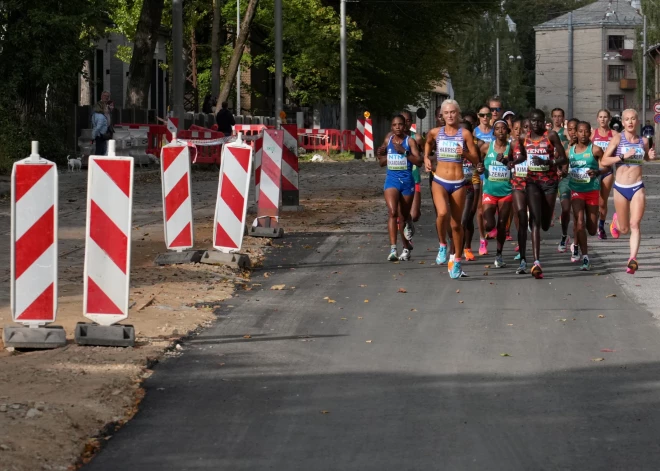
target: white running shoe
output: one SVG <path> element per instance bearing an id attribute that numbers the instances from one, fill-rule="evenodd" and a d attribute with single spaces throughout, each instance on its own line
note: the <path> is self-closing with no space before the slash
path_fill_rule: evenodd
<path id="1" fill-rule="evenodd" d="M 411 258 L 411 253 L 409 249 L 405 248 L 404 248 L 401 254 L 398 259 L 401 261 L 409 261 Z"/>
<path id="2" fill-rule="evenodd" d="M 415 233 L 415 228 L 412 219 L 406 221 L 404 226 L 403 233 L 404 237 L 409 241 L 412 239 Z"/>

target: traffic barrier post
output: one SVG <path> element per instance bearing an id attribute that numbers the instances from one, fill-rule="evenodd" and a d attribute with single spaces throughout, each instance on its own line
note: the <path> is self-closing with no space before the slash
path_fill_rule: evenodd
<path id="1" fill-rule="evenodd" d="M 130 274 L 134 158 L 126 156 L 115 156 L 115 140 L 109 140 L 108 145 L 108 156 L 90 156 L 88 179 L 85 252 L 84 268 L 83 315 L 94 323 L 77 323 L 75 334 L 76 343 L 83 345 L 118 346 L 134 346 L 135 334 L 133 326 L 127 325 L 114 325 L 128 317 Z"/>
<path id="2" fill-rule="evenodd" d="M 33 349 L 55 348 L 66 345 L 66 335 L 63 327 L 46 325 L 55 321 L 57 308 L 58 245 L 57 241 L 58 221 L 58 175 L 55 163 L 40 157 L 38 151 L 38 142 L 33 140 L 31 156 L 14 163 L 11 176 L 10 285 L 10 302 L 13 321 L 23 326 L 5 326 L 3 330 L 3 341 L 6 347 Z"/>
<path id="3" fill-rule="evenodd" d="M 373 130 L 372 121 L 369 117 L 365 120 L 364 145 L 365 158 L 369 160 L 375 160 L 374 150 L 373 135 Z"/>
<path id="4" fill-rule="evenodd" d="M 299 173 L 298 150 L 298 129 L 296 124 L 283 124 L 281 126 L 283 133 L 283 150 L 281 170 L 282 176 L 282 182 L 281 186 L 282 194 L 282 210 L 287 211 L 295 211 L 300 210 L 299 199 Z"/>
<path id="5" fill-rule="evenodd" d="M 284 139 L 285 130 L 266 130 L 260 139 L 261 143 L 256 145 L 259 149 L 259 167 L 256 171 L 259 175 L 260 188 L 257 200 L 257 216 L 254 221 L 249 234 L 256 237 L 263 237 L 278 238 L 283 236 L 284 231 L 279 225 L 280 199 L 282 195 L 282 185 L 284 181 L 282 176 Z"/>

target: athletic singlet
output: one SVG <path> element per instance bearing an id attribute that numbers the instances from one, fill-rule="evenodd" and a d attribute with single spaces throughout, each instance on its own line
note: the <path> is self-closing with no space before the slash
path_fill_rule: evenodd
<path id="1" fill-rule="evenodd" d="M 406 150 L 406 154 L 399 154 L 392 143 L 393 135 L 391 135 L 387 147 L 387 175 L 403 179 L 412 178 L 412 163 L 407 158 L 407 156 L 410 152 L 410 148 L 407 135 L 400 145 Z"/>
<path id="2" fill-rule="evenodd" d="M 564 146 L 565 148 L 566 146 L 566 144 L 569 143 L 569 139 L 568 138 L 565 134 L 565 129 L 566 128 L 562 127 L 557 131 L 556 131 L 560 139 L 560 140 Z"/>
<path id="3" fill-rule="evenodd" d="M 485 143 L 491 143 L 494 139 L 494 131 L 492 127 L 489 132 L 485 133 L 477 126 L 474 131 L 474 135 L 476 139 L 480 140 Z"/>
<path id="4" fill-rule="evenodd" d="M 549 140 L 546 132 L 538 141 L 534 141 L 530 138 L 525 138 L 525 148 L 527 155 L 527 160 L 528 174 L 544 174 L 549 172 L 554 158 L 554 146 Z M 547 162 L 547 164 L 539 165 L 535 165 L 532 160 L 533 157 L 538 157 Z"/>
<path id="5" fill-rule="evenodd" d="M 422 183 L 421 182 L 421 177 L 419 169 L 417 166 L 413 165 L 412 170 L 413 178 L 416 184 Z M 411 130 L 410 132 L 410 136 L 414 141 L 416 137 L 416 132 Z"/>
<path id="6" fill-rule="evenodd" d="M 587 173 L 588 170 L 598 170 L 599 166 L 598 160 L 593 156 L 593 145 L 591 142 L 584 151 L 580 153 L 575 152 L 576 145 L 572 146 L 569 151 L 569 188 L 574 191 L 582 193 L 600 189 L 600 178 L 596 177 L 592 178 Z"/>
<path id="7" fill-rule="evenodd" d="M 445 128 L 444 126 L 439 129 L 436 139 L 436 154 L 438 162 L 445 162 L 462 164 L 463 157 L 457 153 L 457 147 L 460 146 L 465 149 L 462 129 L 458 128 L 456 135 L 452 136 L 448 136 L 445 132 Z"/>
<path id="8" fill-rule="evenodd" d="M 645 151 L 643 139 L 640 137 L 638 143 L 632 143 L 628 141 L 625 135 L 625 131 L 621 135 L 621 139 L 616 151 L 616 155 L 620 157 L 627 153 L 629 149 L 635 149 L 635 156 L 625 160 L 625 163 L 618 163 L 616 167 L 623 166 L 641 166 L 644 160 Z"/>
<path id="9" fill-rule="evenodd" d="M 525 179 L 527 176 L 527 161 L 525 161 L 515 166 L 513 176 L 515 178 Z M 519 141 L 518 143 L 517 139 L 514 145 L 514 159 L 518 159 L 521 154 Z"/>
<path id="10" fill-rule="evenodd" d="M 494 148 L 494 140 L 489 145 L 488 151 L 484 160 L 484 165 L 485 169 L 484 176 L 484 186 L 483 193 L 493 196 L 500 197 L 506 196 L 512 193 L 511 176 L 509 168 L 501 162 L 497 161 L 497 153 Z M 510 150 L 510 144 L 507 145 L 503 154 L 507 156 Z"/>
<path id="11" fill-rule="evenodd" d="M 598 129 L 596 129 L 593 136 L 592 143 L 598 146 L 604 151 L 606 150 L 613 136 L 612 130 L 608 130 L 608 133 L 606 137 L 601 136 Z"/>

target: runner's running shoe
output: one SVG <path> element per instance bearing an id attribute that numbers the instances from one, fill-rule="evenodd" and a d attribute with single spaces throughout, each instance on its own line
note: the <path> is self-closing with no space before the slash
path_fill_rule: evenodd
<path id="1" fill-rule="evenodd" d="M 610 225 L 610 231 L 613 238 L 617 239 L 621 236 L 620 235 L 617 225 L 618 217 L 616 213 L 615 212 L 612 219 L 612 223 Z"/>
<path id="2" fill-rule="evenodd" d="M 501 254 L 499 255 L 497 255 L 494 264 L 495 268 L 501 268 L 506 267 L 506 263 L 504 262 Z"/>
<path id="3" fill-rule="evenodd" d="M 531 271 L 532 277 L 533 275 L 535 279 L 542 279 L 543 277 L 543 273 L 542 268 L 540 262 L 536 261 L 535 261 Z"/>
<path id="4" fill-rule="evenodd" d="M 467 262 L 468 261 L 475 261 L 475 257 L 471 249 L 464 249 L 464 256 Z"/>
<path id="5" fill-rule="evenodd" d="M 415 228 L 412 220 L 411 219 L 407 221 L 406 222 L 404 226 L 403 233 L 403 234 L 406 239 L 406 240 L 410 241 L 414 235 L 415 233 Z"/>
<path id="6" fill-rule="evenodd" d="M 602 240 L 606 240 L 607 238 L 604 228 L 600 227 L 598 229 L 598 234 L 597 232 L 598 239 Z"/>
<path id="7" fill-rule="evenodd" d="M 511 233 L 507 231 L 506 236 L 506 241 L 512 241 L 513 239 L 513 237 L 509 234 Z"/>
<path id="8" fill-rule="evenodd" d="M 488 255 L 488 248 L 487 250 L 488 243 L 486 239 L 480 239 L 479 256 Z"/>
<path id="9" fill-rule="evenodd" d="M 583 262 L 580 268 L 581 271 L 589 271 L 591 268 L 591 264 L 589 259 L 585 257 L 583 260 Z"/>
<path id="10" fill-rule="evenodd" d="M 399 258 L 398 257 L 397 252 L 395 248 L 392 248 L 390 253 L 388 257 L 388 261 L 398 261 Z"/>
<path id="11" fill-rule="evenodd" d="M 570 240 L 570 236 L 562 236 L 562 239 L 559 244 L 558 248 L 558 252 L 563 253 L 565 253 L 567 249 L 567 245 L 569 244 Z"/>
<path id="12" fill-rule="evenodd" d="M 639 268 L 636 259 L 632 258 L 628 261 L 626 272 L 629 274 L 635 274 L 635 273 L 638 269 Z"/>
<path id="13" fill-rule="evenodd" d="M 521 254 L 519 253 L 518 252 L 514 258 L 514 260 L 520 260 L 521 258 Z"/>
<path id="14" fill-rule="evenodd" d="M 516 270 L 516 274 L 526 274 L 527 266 L 526 262 L 525 260 L 521 260 L 519 267 Z"/>
<path id="15" fill-rule="evenodd" d="M 447 252 L 447 246 L 440 246 L 438 252 L 436 259 L 436 264 L 441 265 L 447 263 L 448 259 Z"/>
<path id="16" fill-rule="evenodd" d="M 451 270 L 449 274 L 452 279 L 456 279 L 462 277 L 463 273 L 461 266 L 461 262 L 453 262 L 453 265 Z"/>
<path id="17" fill-rule="evenodd" d="M 497 237 L 497 228 L 493 228 L 490 232 L 487 233 L 486 238 L 489 239 L 496 239 Z"/>
<path id="18" fill-rule="evenodd" d="M 580 260 L 579 250 L 579 246 L 576 244 L 571 244 L 571 262 L 576 262 Z"/>
<path id="19" fill-rule="evenodd" d="M 398 259 L 401 261 L 409 261 L 411 258 L 411 253 L 409 249 L 404 248 L 401 254 Z"/>
<path id="20" fill-rule="evenodd" d="M 515 252 L 519 252 L 520 248 L 519 245 L 516 245 L 516 247 L 514 249 Z"/>

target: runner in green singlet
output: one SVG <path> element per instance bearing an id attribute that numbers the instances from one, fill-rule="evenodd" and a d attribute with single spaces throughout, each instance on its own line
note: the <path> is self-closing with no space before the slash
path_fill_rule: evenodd
<path id="1" fill-rule="evenodd" d="M 569 186 L 569 180 L 567 171 L 568 165 L 559 170 L 561 179 L 558 186 L 558 191 L 561 209 L 561 214 L 560 218 L 562 235 L 558 248 L 558 252 L 562 253 L 566 252 L 567 247 L 570 243 L 570 238 L 568 235 L 568 230 L 571 219 L 571 192 Z M 562 133 L 560 139 L 564 145 L 565 152 L 568 152 L 569 147 L 577 143 L 577 138 L 576 133 L 577 129 L 578 119 L 573 118 L 567 122 L 566 130 L 563 134 L 564 127 L 561 128 Z M 571 244 L 571 252 L 575 248 Z M 562 141 L 562 135 L 566 139 Z M 554 112 L 553 114 L 553 122 L 554 120 Z"/>
<path id="2" fill-rule="evenodd" d="M 590 270 L 591 266 L 588 254 L 587 232 L 592 236 L 597 234 L 599 213 L 600 181 L 600 176 L 599 162 L 603 155 L 603 150 L 591 142 L 591 125 L 587 122 L 579 122 L 577 129 L 577 143 L 571 146 L 569 150 L 569 184 L 571 191 L 571 198 L 575 221 L 576 246 L 573 250 L 572 259 L 578 258 L 577 245 L 581 251 L 583 259 L 581 270 L 586 271 Z"/>

